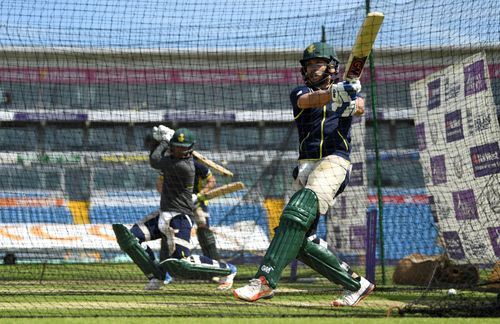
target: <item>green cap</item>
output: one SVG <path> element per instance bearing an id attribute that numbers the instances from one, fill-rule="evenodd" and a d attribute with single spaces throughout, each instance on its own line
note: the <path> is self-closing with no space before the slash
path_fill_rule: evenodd
<path id="1" fill-rule="evenodd" d="M 184 147 L 190 147 L 196 143 L 195 138 L 193 134 L 189 129 L 185 128 L 180 128 L 175 131 L 175 132 L 173 136 L 170 141 L 170 145 Z"/>
<path id="2" fill-rule="evenodd" d="M 301 65 L 305 65 L 308 60 L 320 58 L 321 59 L 325 59 L 329 62 L 333 60 L 338 61 L 336 57 L 336 53 L 333 47 L 329 45 L 325 42 L 316 42 L 311 44 L 305 49 L 303 53 L 303 57 L 300 61 Z"/>

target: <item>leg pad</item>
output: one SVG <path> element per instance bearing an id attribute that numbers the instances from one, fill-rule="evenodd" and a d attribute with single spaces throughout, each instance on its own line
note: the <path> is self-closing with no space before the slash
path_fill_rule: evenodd
<path id="1" fill-rule="evenodd" d="M 166 260 L 161 263 L 161 267 L 168 271 L 172 276 L 189 279 L 210 279 L 214 277 L 226 276 L 230 274 L 232 270 L 224 264 L 221 264 L 215 261 L 213 264 L 203 263 L 200 261 L 200 257 L 193 255 L 189 257 L 181 259 L 171 258 Z"/>
<path id="2" fill-rule="evenodd" d="M 120 247 L 132 260 L 141 270 L 145 274 L 148 279 L 156 278 L 162 280 L 163 280 L 164 274 L 156 260 L 153 260 L 143 247 L 139 244 L 138 240 L 124 225 L 120 224 L 113 224 L 112 227 L 115 233 L 116 238 L 118 243 Z"/>
<path id="3" fill-rule="evenodd" d="M 302 246 L 298 256 L 298 259 L 331 281 L 342 286 L 346 289 L 353 291 L 356 291 L 360 289 L 360 283 L 351 276 L 340 264 L 337 258 L 332 252 L 316 243 L 312 242 L 306 238 Z"/>
<path id="4" fill-rule="evenodd" d="M 283 270 L 292 260 L 296 258 L 305 238 L 306 234 L 313 223 L 317 216 L 318 204 L 316 195 L 311 189 L 302 189 L 293 195 L 282 214 L 279 225 L 275 232 L 275 235 L 257 272 L 256 277 L 264 276 L 271 287 L 275 289 Z"/>

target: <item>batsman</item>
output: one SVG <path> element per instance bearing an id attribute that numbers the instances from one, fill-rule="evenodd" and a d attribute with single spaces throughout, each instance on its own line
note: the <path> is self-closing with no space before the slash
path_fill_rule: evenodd
<path id="1" fill-rule="evenodd" d="M 363 277 L 353 272 L 345 262 L 341 262 L 331 251 L 317 243 L 315 233 L 320 215 L 325 215 L 334 202 L 334 198 L 343 191 L 349 180 L 351 143 L 350 132 L 353 115 L 360 115 L 364 113 L 364 100 L 359 95 L 361 88 L 359 80 L 339 82 L 337 77 L 339 62 L 333 47 L 323 41 L 311 44 L 305 49 L 301 61 L 301 72 L 305 85 L 295 88 L 290 95 L 294 117 L 299 136 L 299 159 L 294 178 L 293 186 L 296 191 L 284 209 L 274 236 L 255 276 L 248 285 L 234 290 L 235 297 L 247 301 L 253 301 L 272 296 L 284 269 L 292 260 L 297 259 L 303 262 L 331 281 L 342 286 L 345 290 L 342 297 L 333 301 L 331 306 L 354 306 L 374 290 L 374 285 Z"/>
<path id="2" fill-rule="evenodd" d="M 128 254 L 149 280 L 144 290 L 159 290 L 167 272 L 177 277 L 191 279 L 208 279 L 219 276 L 221 280 L 219 289 L 224 290 L 230 288 L 237 271 L 236 267 L 230 264 L 217 261 L 202 255 L 191 255 L 191 237 L 193 209 L 192 194 L 195 175 L 195 167 L 192 155 L 195 139 L 191 131 L 185 128 L 180 128 L 175 131 L 165 126 L 153 127 L 153 138 L 158 142 L 157 146 L 151 147 L 150 158 L 150 165 L 154 168 L 161 171 L 163 175 L 163 181 L 161 190 L 160 213 L 151 213 L 151 217 L 133 225 L 130 229 L 121 224 L 112 224 L 120 248 Z M 161 239 L 166 243 L 167 259 L 160 263 L 156 260 L 153 251 L 145 242 Z"/>

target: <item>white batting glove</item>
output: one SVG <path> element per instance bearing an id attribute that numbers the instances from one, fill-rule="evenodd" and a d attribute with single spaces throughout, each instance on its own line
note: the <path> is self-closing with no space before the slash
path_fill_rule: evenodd
<path id="1" fill-rule="evenodd" d="M 354 80 L 350 82 L 346 81 L 340 82 L 336 84 L 331 85 L 330 90 L 333 103 L 333 110 L 341 114 L 341 117 L 347 117 L 351 116 L 354 112 L 356 108 L 355 102 L 357 95 L 361 90 L 361 85 L 359 80 Z"/>
<path id="2" fill-rule="evenodd" d="M 192 197 L 193 205 L 195 205 L 195 207 L 200 207 L 200 204 L 204 203 L 207 200 L 201 193 L 195 194 L 193 192 Z"/>
<path id="3" fill-rule="evenodd" d="M 167 127 L 163 125 L 159 125 L 158 127 L 153 127 L 153 138 L 158 141 L 170 141 L 170 140 L 173 136 L 175 132 L 174 130 Z"/>
<path id="4" fill-rule="evenodd" d="M 193 205 L 196 205 L 198 202 L 198 198 L 197 194 L 192 193 L 194 194 L 192 194 L 192 199 Z"/>

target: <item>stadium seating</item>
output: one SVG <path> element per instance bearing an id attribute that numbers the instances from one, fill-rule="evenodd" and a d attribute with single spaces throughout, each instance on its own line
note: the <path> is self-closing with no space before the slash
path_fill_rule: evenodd
<path id="1" fill-rule="evenodd" d="M 47 223 L 70 224 L 74 222 L 70 211 L 67 206 L 63 206 L 59 207 L 0 207 L 0 223 Z"/>

